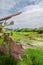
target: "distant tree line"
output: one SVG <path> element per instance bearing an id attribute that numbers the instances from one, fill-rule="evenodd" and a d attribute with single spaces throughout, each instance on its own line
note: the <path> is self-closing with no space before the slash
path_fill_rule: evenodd
<path id="1" fill-rule="evenodd" d="M 39 27 L 41 28 L 27 28 L 15 29 L 16 32 L 34 32 L 43 33 L 43 27 Z"/>

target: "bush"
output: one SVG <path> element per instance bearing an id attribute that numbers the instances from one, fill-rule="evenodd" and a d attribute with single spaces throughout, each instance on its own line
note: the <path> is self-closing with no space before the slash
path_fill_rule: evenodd
<path id="1" fill-rule="evenodd" d="M 37 31 L 36 27 L 35 29 L 31 28 L 20 28 L 22 29 L 17 29 L 14 31 L 19 32 L 37 32 Z"/>

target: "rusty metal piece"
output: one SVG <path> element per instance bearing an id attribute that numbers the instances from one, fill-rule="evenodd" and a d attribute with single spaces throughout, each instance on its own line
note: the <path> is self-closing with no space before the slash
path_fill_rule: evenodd
<path id="1" fill-rule="evenodd" d="M 2 28 L 0 28 L 0 34 L 2 32 Z"/>
<path id="2" fill-rule="evenodd" d="M 4 41 L 8 42 L 10 40 L 9 35 L 10 34 L 4 33 Z"/>
<path id="3" fill-rule="evenodd" d="M 7 42 L 9 41 L 10 42 L 8 47 L 8 44 L 2 44 L 0 50 L 2 52 L 5 54 L 10 54 L 10 56 L 18 60 L 22 60 L 19 58 L 19 54 L 24 54 L 24 52 L 22 46 L 23 45 L 17 44 L 15 43 L 14 40 L 9 37 L 9 34 L 8 36 L 5 32 L 4 35 L 4 41 Z M 8 49 L 9 49 L 9 50 L 8 51 Z"/>
<path id="4" fill-rule="evenodd" d="M 9 19 L 10 18 L 14 16 L 20 15 L 22 12 L 17 12 L 16 14 L 12 14 L 8 16 L 6 16 L 2 18 L 0 18 L 0 21 Z"/>
<path id="5" fill-rule="evenodd" d="M 22 60 L 19 58 L 19 54 L 24 54 L 24 53 L 23 49 L 21 45 L 15 43 L 14 40 L 10 39 L 10 47 L 11 51 L 10 49 L 11 52 L 11 56 L 16 59 L 18 60 Z"/>

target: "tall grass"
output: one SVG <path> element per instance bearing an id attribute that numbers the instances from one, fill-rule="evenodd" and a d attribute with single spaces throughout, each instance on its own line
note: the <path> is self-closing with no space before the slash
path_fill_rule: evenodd
<path id="1" fill-rule="evenodd" d="M 0 65 L 17 65 L 17 61 L 11 57 L 9 56 L 7 56 L 0 52 Z"/>
<path id="2" fill-rule="evenodd" d="M 26 56 L 21 57 L 23 58 L 23 61 L 18 63 L 18 65 L 43 65 L 43 50 L 35 49 L 25 49 Z"/>
<path id="3" fill-rule="evenodd" d="M 25 49 L 24 52 L 25 50 L 25 55 L 21 55 L 22 59 L 22 61 L 18 61 L 9 56 L 7 56 L 0 52 L 0 65 L 43 65 L 43 49 L 39 48 L 41 49 L 36 48 L 38 49 L 34 48 L 36 49 Z"/>

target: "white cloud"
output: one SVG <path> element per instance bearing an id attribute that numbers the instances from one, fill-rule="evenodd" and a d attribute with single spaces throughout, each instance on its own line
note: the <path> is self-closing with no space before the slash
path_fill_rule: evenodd
<path id="1" fill-rule="evenodd" d="M 43 7 L 41 3 L 43 2 L 42 0 L 39 4 L 35 5 L 26 6 L 23 10 L 23 13 L 20 15 L 12 18 L 13 21 L 14 19 L 15 23 L 14 27 L 36 27 L 43 26 Z M 40 6 L 40 4 L 41 4 L 41 5 Z"/>

